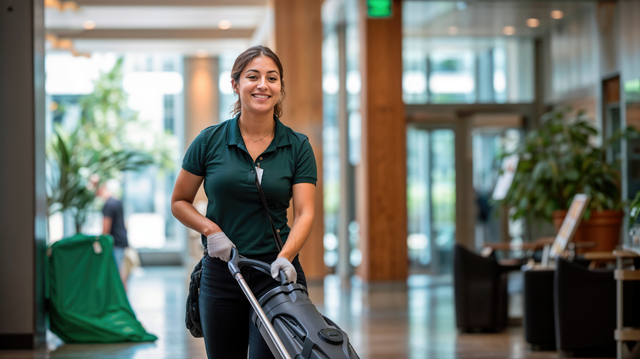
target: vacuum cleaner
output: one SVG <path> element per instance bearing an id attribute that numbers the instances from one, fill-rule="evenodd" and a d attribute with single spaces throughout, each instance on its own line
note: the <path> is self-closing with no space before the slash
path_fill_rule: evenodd
<path id="1" fill-rule="evenodd" d="M 289 282 L 284 272 L 280 270 L 280 286 L 276 287 L 264 294 L 261 298 L 257 299 L 245 281 L 240 270 L 244 267 L 250 267 L 271 276 L 269 264 L 240 256 L 235 248 L 232 247 L 231 258 L 228 264 L 229 271 L 238 283 L 254 310 L 252 321 L 258 328 L 274 356 L 278 359 L 331 359 L 346 358 L 350 359 L 359 358 L 349 341 L 348 335 L 335 323 L 320 313 L 309 298 L 307 289 L 303 285 Z"/>

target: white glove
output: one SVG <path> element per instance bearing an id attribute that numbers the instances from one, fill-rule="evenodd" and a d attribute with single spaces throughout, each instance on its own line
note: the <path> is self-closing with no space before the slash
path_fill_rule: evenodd
<path id="1" fill-rule="evenodd" d="M 207 247 L 208 255 L 214 258 L 218 258 L 226 262 L 230 261 L 231 252 L 231 248 L 235 246 L 226 235 L 224 232 L 217 232 L 207 236 Z"/>
<path id="2" fill-rule="evenodd" d="M 282 257 L 278 257 L 271 265 L 271 273 L 273 278 L 279 281 L 280 279 L 279 270 L 283 270 L 288 280 L 294 283 L 297 281 L 297 273 L 293 265 L 286 258 Z"/>

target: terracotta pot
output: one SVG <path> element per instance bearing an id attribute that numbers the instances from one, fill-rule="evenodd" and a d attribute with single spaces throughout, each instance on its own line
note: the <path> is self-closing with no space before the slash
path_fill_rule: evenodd
<path id="1" fill-rule="evenodd" d="M 591 252 L 608 252 L 613 251 L 619 242 L 620 233 L 624 215 L 623 211 L 605 210 L 603 211 L 592 212 L 590 219 L 587 221 L 582 221 L 579 225 L 574 236 L 573 241 L 577 243 L 580 242 L 587 242 L 596 243 L 595 247 L 576 250 L 578 253 Z M 553 212 L 553 222 L 557 232 L 558 232 L 567 213 L 567 210 L 559 210 Z"/>

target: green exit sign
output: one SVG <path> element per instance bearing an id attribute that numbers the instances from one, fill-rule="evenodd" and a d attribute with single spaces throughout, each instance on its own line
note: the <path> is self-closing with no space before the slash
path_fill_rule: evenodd
<path id="1" fill-rule="evenodd" d="M 367 13 L 369 17 L 374 18 L 388 18 L 392 17 L 393 0 L 367 0 Z"/>

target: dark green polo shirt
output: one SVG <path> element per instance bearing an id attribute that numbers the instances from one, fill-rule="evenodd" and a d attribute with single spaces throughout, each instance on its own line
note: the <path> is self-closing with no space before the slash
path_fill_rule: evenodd
<path id="1" fill-rule="evenodd" d="M 286 242 L 290 229 L 287 223 L 287 211 L 292 195 L 292 185 L 299 183 L 311 183 L 315 185 L 317 181 L 317 170 L 315 158 L 307 136 L 296 132 L 285 126 L 274 115 L 275 125 L 274 139 L 254 163 L 247 150 L 239 128 L 238 117 L 204 129 L 195 139 L 189 147 L 183 161 L 182 168 L 195 175 L 204 177 L 204 188 L 208 201 L 206 217 L 215 222 L 237 247 L 241 255 L 258 255 L 278 252 L 273 237 L 268 218 L 255 184 L 255 167 L 259 164 L 264 171 L 261 182 L 275 226 L 279 229 L 282 240 Z M 206 247 L 206 238 L 203 234 L 202 241 Z"/>

